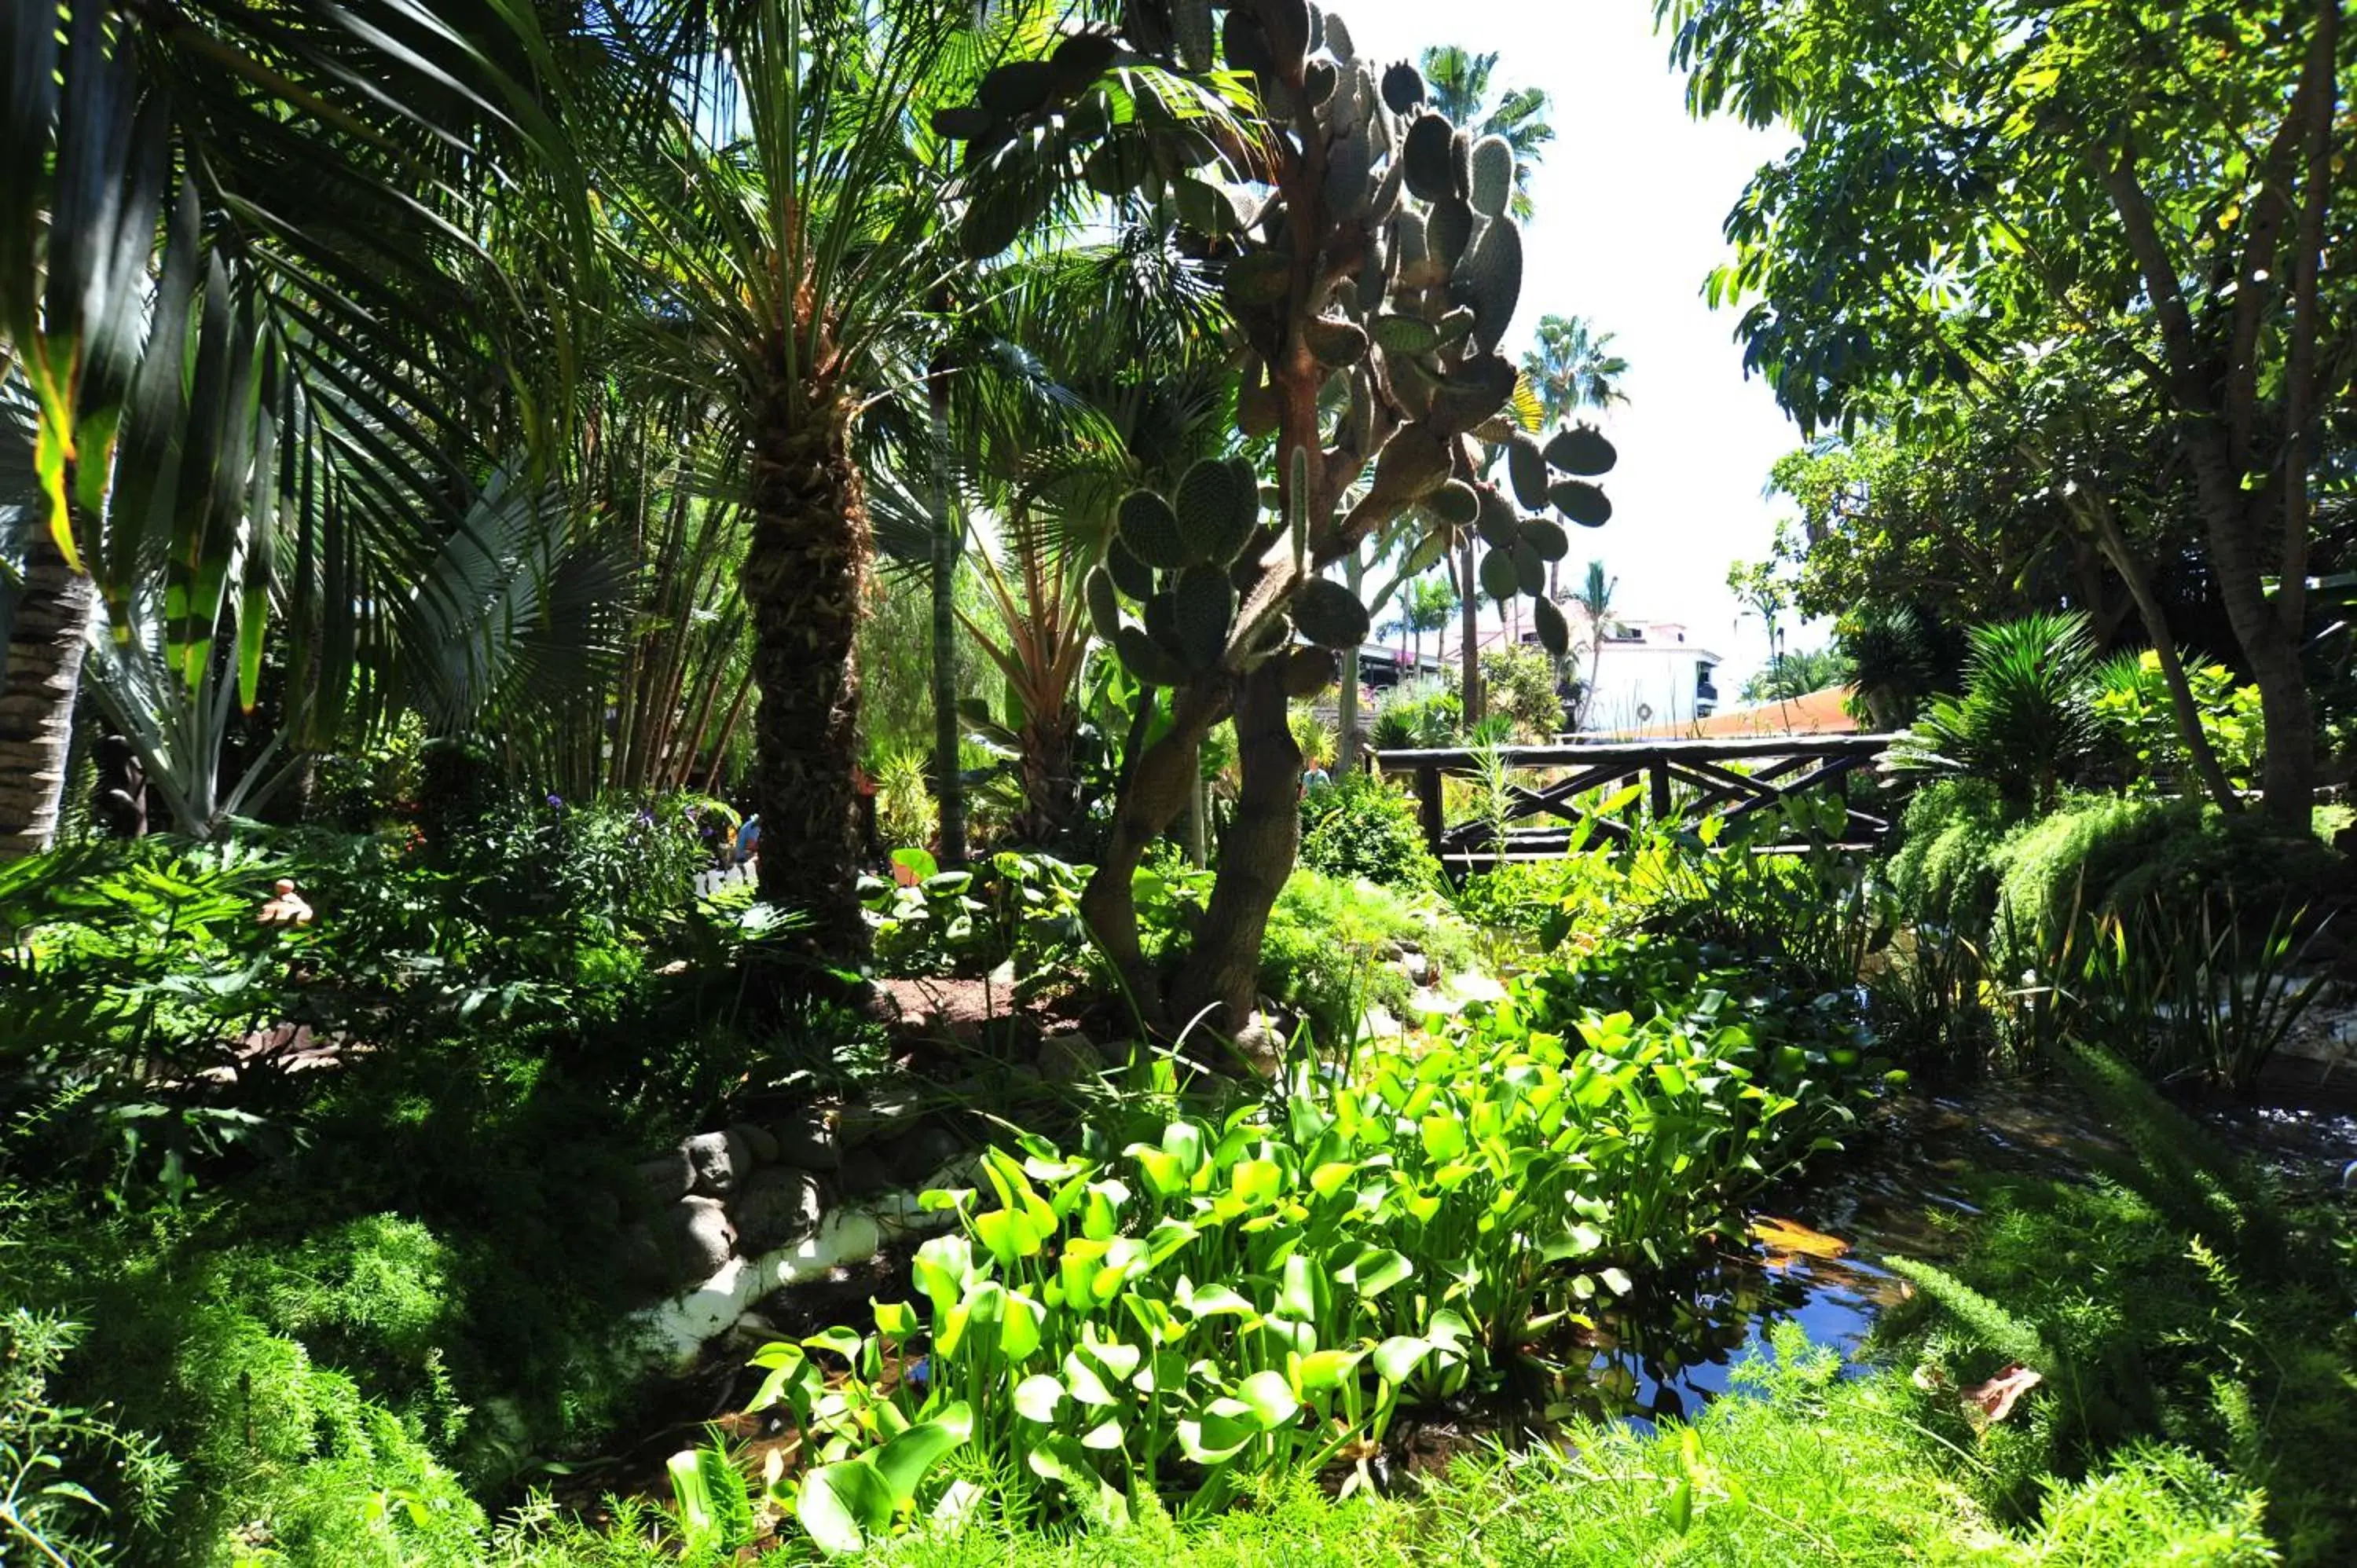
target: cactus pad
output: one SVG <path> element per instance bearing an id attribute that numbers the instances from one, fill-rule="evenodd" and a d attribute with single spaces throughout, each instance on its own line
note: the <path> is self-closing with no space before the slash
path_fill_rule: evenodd
<path id="1" fill-rule="evenodd" d="M 1206 564 L 1189 568 L 1180 577 L 1174 597 L 1177 641 L 1189 666 L 1197 671 L 1209 671 L 1220 662 L 1234 615 L 1236 596 L 1223 567 Z"/>
<path id="2" fill-rule="evenodd" d="M 1407 188 L 1417 199 L 1429 202 L 1438 202 L 1455 195 L 1453 163 L 1451 147 L 1454 127 L 1445 116 L 1431 112 L 1417 117 L 1409 129 L 1401 155 L 1405 164 Z"/>
<path id="3" fill-rule="evenodd" d="M 1474 208 L 1488 218 L 1498 219 L 1505 217 L 1512 194 L 1514 171 L 1514 156 L 1511 145 L 1502 136 L 1491 135 L 1481 138 L 1470 150 L 1469 198 Z"/>
<path id="4" fill-rule="evenodd" d="M 1176 658 L 1158 648 L 1141 628 L 1126 626 L 1121 628 L 1114 644 L 1118 657 L 1133 676 L 1149 685 L 1174 686 L 1184 682 L 1188 673 L 1183 664 Z"/>
<path id="5" fill-rule="evenodd" d="M 1560 525 L 1543 518 L 1524 519 L 1521 525 L 1523 544 L 1543 561 L 1552 562 L 1563 560 L 1569 551 L 1568 536 Z"/>
<path id="6" fill-rule="evenodd" d="M 1367 353 L 1368 333 L 1355 323 L 1345 319 L 1321 317 L 1311 318 L 1301 326 L 1303 341 L 1321 364 L 1332 367 L 1343 367 L 1357 363 Z"/>
<path id="7" fill-rule="evenodd" d="M 1354 648 L 1363 642 L 1371 628 L 1371 616 L 1357 596 L 1342 585 L 1325 578 L 1314 578 L 1303 585 L 1293 601 L 1293 618 L 1302 636 L 1314 644 L 1329 648 Z"/>
<path id="8" fill-rule="evenodd" d="M 1129 598 L 1142 602 L 1155 592 L 1154 572 L 1117 538 L 1108 547 L 1105 566 L 1115 586 Z"/>
<path id="9" fill-rule="evenodd" d="M 1163 498 L 1150 491 L 1136 491 L 1125 498 L 1119 507 L 1118 530 L 1120 541 L 1145 565 L 1165 570 L 1181 569 L 1196 559 L 1180 530 L 1176 512 Z"/>
<path id="10" fill-rule="evenodd" d="M 1524 508 L 1535 510 L 1552 503 L 1548 489 L 1550 479 L 1547 462 L 1539 446 L 1528 436 L 1517 434 L 1509 438 L 1506 444 L 1509 474 L 1516 498 Z"/>
<path id="11" fill-rule="evenodd" d="M 1569 649 L 1569 635 L 1567 623 L 1561 610 L 1551 600 L 1542 597 L 1535 600 L 1533 607 L 1534 628 L 1543 647 L 1555 658 L 1561 659 L 1567 655 Z"/>
<path id="12" fill-rule="evenodd" d="M 1617 452 L 1610 441 L 1593 426 L 1582 424 L 1561 431 L 1549 441 L 1544 456 L 1556 467 L 1576 476 L 1591 477 L 1609 472 L 1617 463 Z"/>
<path id="13" fill-rule="evenodd" d="M 1392 64 L 1385 70 L 1382 82 L 1382 95 L 1386 105 L 1394 114 L 1407 115 L 1426 101 L 1426 85 L 1423 78 L 1415 66 L 1403 61 Z"/>
<path id="14" fill-rule="evenodd" d="M 1523 278 L 1523 249 L 1520 232 L 1511 220 L 1494 220 L 1485 224 L 1454 276 L 1463 286 L 1466 299 L 1476 314 L 1474 339 L 1484 350 L 1493 350 L 1504 336 L 1518 306 Z"/>
<path id="15" fill-rule="evenodd" d="M 1450 479 L 1435 491 L 1426 503 L 1436 517 L 1451 528 L 1463 528 L 1473 524 L 1480 515 L 1482 509 L 1480 493 L 1462 480 Z"/>
<path id="16" fill-rule="evenodd" d="M 1122 624 L 1116 586 L 1108 569 L 1102 564 L 1091 569 L 1084 581 L 1084 596 L 1092 628 L 1099 637 L 1110 641 L 1117 636 Z"/>
<path id="17" fill-rule="evenodd" d="M 1481 588 L 1501 605 L 1521 593 L 1520 575 L 1516 568 L 1512 552 L 1501 548 L 1493 548 L 1485 553 L 1481 561 L 1479 574 Z"/>
<path id="18" fill-rule="evenodd" d="M 1258 516 L 1257 487 L 1248 473 L 1242 476 L 1224 459 L 1202 459 L 1190 466 L 1182 477 L 1173 499 L 1180 536 L 1194 558 L 1225 566 L 1242 547 Z"/>
<path id="19" fill-rule="evenodd" d="M 1334 683 L 1340 673 L 1340 661 L 1335 653 L 1326 648 L 1302 647 L 1294 649 L 1288 656 L 1283 671 L 1282 684 L 1286 695 L 1295 699 L 1306 699 L 1314 696 Z"/>
<path id="20" fill-rule="evenodd" d="M 1585 480 L 1574 478 L 1556 481 L 1550 489 L 1550 499 L 1558 510 L 1574 522 L 1588 527 L 1600 527 L 1609 521 L 1613 509 L 1609 498 L 1601 489 Z"/>

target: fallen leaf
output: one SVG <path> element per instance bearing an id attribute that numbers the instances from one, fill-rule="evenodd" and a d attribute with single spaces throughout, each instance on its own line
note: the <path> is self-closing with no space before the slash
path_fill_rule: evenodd
<path id="1" fill-rule="evenodd" d="M 2019 1397 L 2043 1381 L 2041 1374 L 2019 1364 L 2010 1364 L 1989 1380 L 1961 1390 L 1962 1395 L 1987 1423 L 2006 1421 Z"/>

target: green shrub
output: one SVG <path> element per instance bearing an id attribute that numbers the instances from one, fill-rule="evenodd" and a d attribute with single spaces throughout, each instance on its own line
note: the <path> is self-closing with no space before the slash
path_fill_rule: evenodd
<path id="1" fill-rule="evenodd" d="M 1557 662 L 1538 647 L 1513 647 L 1489 650 L 1480 655 L 1480 673 L 1489 712 L 1509 718 L 1517 739 L 1533 743 L 1547 743 L 1566 729 L 1564 700 L 1557 689 Z"/>
<path id="2" fill-rule="evenodd" d="M 1398 1013 L 1408 1001 L 1410 983 L 1387 956 L 1394 944 L 1414 944 L 1424 951 L 1436 976 L 1463 971 L 1472 962 L 1472 936 L 1436 895 L 1406 893 L 1369 881 L 1330 876 L 1305 867 L 1295 872 L 1280 893 L 1264 938 L 1261 973 L 1263 989 L 1275 999 L 1308 1015 L 1319 1040 L 1337 1045 L 1355 1035 L 1362 1014 L 1372 1005 Z"/>
<path id="3" fill-rule="evenodd" d="M 1347 880 L 1363 879 L 1394 887 L 1428 889 L 1439 886 L 1439 866 L 1426 847 L 1415 806 L 1405 794 L 1372 778 L 1355 774 L 1308 793 L 1302 805 L 1303 832 L 1299 864 L 1316 872 Z"/>
<path id="4" fill-rule="evenodd" d="M 1901 822 L 1900 846 L 1889 866 L 1889 879 L 1906 918 L 1951 928 L 1977 941 L 1985 940 L 1997 906 L 1999 875 L 1994 859 L 2012 820 L 1992 783 L 1970 779 L 1937 779 L 1921 787 L 1909 803 Z"/>

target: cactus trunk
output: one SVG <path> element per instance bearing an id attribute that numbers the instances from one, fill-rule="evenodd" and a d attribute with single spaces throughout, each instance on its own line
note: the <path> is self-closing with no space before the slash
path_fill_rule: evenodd
<path id="1" fill-rule="evenodd" d="M 808 913 L 805 944 L 813 954 L 831 963 L 857 964 L 867 956 L 867 927 L 856 893 L 859 851 L 856 729 L 859 686 L 854 648 L 870 543 L 860 476 L 850 453 L 850 403 L 830 398 L 811 409 L 790 387 L 773 387 L 754 429 L 750 500 L 754 526 L 741 576 L 756 634 L 752 671 L 761 694 L 756 719 L 756 797 L 760 814 L 759 891 L 763 899 Z"/>
<path id="2" fill-rule="evenodd" d="M 1303 757 L 1290 730 L 1281 666 L 1271 661 L 1243 676 L 1235 714 L 1242 781 L 1232 819 L 1222 838 L 1213 897 L 1177 987 L 1175 1016 L 1185 1022 L 1200 1017 L 1215 1033 L 1236 1040 L 1264 1072 L 1274 1063 L 1277 1043 L 1267 1036 L 1256 1015 L 1258 962 L 1270 912 L 1296 862 L 1299 839 L 1298 793 Z"/>

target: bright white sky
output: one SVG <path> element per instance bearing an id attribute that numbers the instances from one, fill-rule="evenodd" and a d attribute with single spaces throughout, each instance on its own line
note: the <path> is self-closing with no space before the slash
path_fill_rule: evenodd
<path id="1" fill-rule="evenodd" d="M 1541 315 L 1580 314 L 1617 335 L 1614 347 L 1630 361 L 1629 403 L 1601 422 L 1619 446 L 1620 463 L 1605 482 L 1615 506 L 1615 519 L 1602 531 L 1574 530 L 1574 564 L 1598 557 L 1620 580 L 1615 610 L 1633 618 L 1684 621 L 1692 638 L 1727 657 L 1718 685 L 1727 698 L 1768 656 L 1763 627 L 1726 591 L 1728 564 L 1766 556 L 1779 509 L 1762 495 L 1771 463 L 1801 442 L 1762 381 L 1744 379 L 1733 311 L 1710 311 L 1699 294 L 1707 273 L 1728 253 L 1720 225 L 1753 171 L 1791 146 L 1788 134 L 1754 131 L 1731 119 L 1692 120 L 1644 0 L 1333 0 L 1361 58 L 1383 63 L 1444 42 L 1498 55 L 1496 87 L 1537 86 L 1550 94 L 1555 137 L 1534 177 L 1523 294 L 1505 352 L 1519 361 Z M 1819 646 L 1824 633 L 1786 627 L 1788 649 Z"/>

